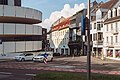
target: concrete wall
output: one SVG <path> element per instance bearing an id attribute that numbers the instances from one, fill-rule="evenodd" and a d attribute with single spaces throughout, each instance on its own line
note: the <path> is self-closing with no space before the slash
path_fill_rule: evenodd
<path id="1" fill-rule="evenodd" d="M 41 20 L 42 22 L 42 13 L 39 11 L 34 9 L 22 7 L 14 6 L 3 5 L 5 6 L 1 5 L 0 6 L 0 16 L 6 16 L 11 17 L 15 17 L 28 18 L 32 19 Z"/>

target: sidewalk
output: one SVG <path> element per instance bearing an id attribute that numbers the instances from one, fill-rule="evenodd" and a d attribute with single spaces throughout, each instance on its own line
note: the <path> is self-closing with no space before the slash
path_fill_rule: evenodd
<path id="1" fill-rule="evenodd" d="M 114 70 L 112 71 L 118 71 L 119 70 L 120 72 L 120 66 L 119 68 L 120 64 L 120 61 L 117 61 L 108 59 L 102 60 L 98 58 L 92 57 L 91 58 L 91 68 L 97 70 L 112 70 L 110 71 Z M 87 56 L 79 56 L 81 57 L 77 57 L 71 58 L 73 57 L 68 57 L 58 58 L 57 61 L 61 61 L 64 60 L 62 61 L 67 62 L 66 65 L 70 65 L 75 66 L 78 68 L 82 69 L 86 69 L 87 65 Z"/>

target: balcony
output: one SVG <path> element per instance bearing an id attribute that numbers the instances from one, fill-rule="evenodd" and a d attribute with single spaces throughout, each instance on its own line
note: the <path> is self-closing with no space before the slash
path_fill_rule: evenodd
<path id="1" fill-rule="evenodd" d="M 75 46 L 80 45 L 81 45 L 81 41 L 79 40 L 73 40 L 75 41 L 70 40 L 69 41 L 68 45 L 71 46 L 77 45 Z"/>
<path id="2" fill-rule="evenodd" d="M 107 42 L 103 44 L 105 45 L 105 46 L 109 48 L 114 48 L 114 43 L 110 42 Z"/>
<path id="3" fill-rule="evenodd" d="M 98 45 L 103 45 L 103 41 L 99 40 L 97 42 Z"/>
<path id="4" fill-rule="evenodd" d="M 119 33 L 118 30 L 113 30 L 112 33 L 113 35 L 117 35 Z"/>
<path id="5" fill-rule="evenodd" d="M 90 41 L 90 46 L 93 46 L 93 41 Z M 88 42 L 85 42 L 85 45 L 88 45 Z"/>
<path id="6" fill-rule="evenodd" d="M 93 44 L 96 45 L 103 45 L 103 41 L 99 40 L 97 41 L 93 41 Z"/>

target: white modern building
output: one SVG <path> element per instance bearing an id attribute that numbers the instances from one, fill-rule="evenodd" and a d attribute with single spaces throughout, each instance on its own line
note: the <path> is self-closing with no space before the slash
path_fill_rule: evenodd
<path id="1" fill-rule="evenodd" d="M 119 30 L 120 32 L 120 26 L 119 28 L 120 24 L 120 0 L 113 8 L 109 10 L 107 14 L 107 18 L 104 23 L 105 23 L 103 36 L 104 40 L 104 45 L 103 46 L 104 52 L 104 56 L 111 59 L 120 60 L 120 35 Z"/>
<path id="2" fill-rule="evenodd" d="M 0 45 L 0 54 L 3 54 L 8 55 L 10 53 L 22 52 L 29 51 L 33 51 L 40 50 L 42 47 L 42 42 L 40 38 L 42 34 L 42 27 L 40 26 L 32 25 L 35 24 L 40 23 L 42 20 L 42 13 L 40 11 L 30 8 L 21 7 L 21 0 L 0 0 L 0 42 L 1 40 Z"/>
<path id="3" fill-rule="evenodd" d="M 53 24 L 51 28 L 50 32 L 49 36 L 50 34 L 50 40 L 51 38 L 50 43 L 50 47 L 52 48 L 53 52 L 58 53 L 60 53 L 62 55 L 69 55 L 69 49 L 68 45 L 69 39 L 69 27 L 70 23 L 69 18 L 65 19 L 67 18 L 62 17 L 55 22 Z"/>

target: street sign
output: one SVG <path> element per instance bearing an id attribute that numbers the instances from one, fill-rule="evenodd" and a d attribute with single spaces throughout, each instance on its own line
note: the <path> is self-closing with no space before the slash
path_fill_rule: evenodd
<path id="1" fill-rule="evenodd" d="M 83 14 L 81 17 L 81 34 L 84 35 L 85 35 L 85 28 L 86 30 L 85 25 L 85 16 Z"/>

